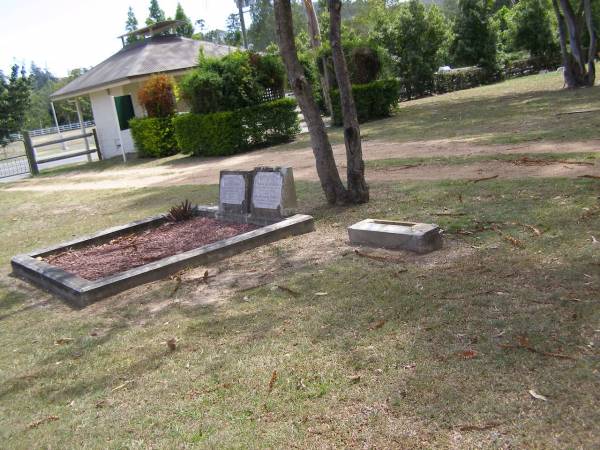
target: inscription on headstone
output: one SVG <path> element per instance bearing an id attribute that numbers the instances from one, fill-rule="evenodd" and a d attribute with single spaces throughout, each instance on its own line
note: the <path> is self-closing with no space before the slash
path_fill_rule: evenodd
<path id="1" fill-rule="evenodd" d="M 221 177 L 220 184 L 220 203 L 239 205 L 243 203 L 246 197 L 246 183 L 243 175 L 239 174 L 225 174 Z"/>
<path id="2" fill-rule="evenodd" d="M 254 177 L 252 201 L 254 208 L 276 209 L 281 205 L 281 195 L 283 179 L 279 172 L 266 172 L 257 172 Z"/>
<path id="3" fill-rule="evenodd" d="M 245 222 L 250 210 L 250 192 L 252 180 L 252 172 L 244 171 L 221 171 L 220 175 L 219 192 L 219 209 L 218 216 L 224 219 L 228 219 Z"/>
<path id="4" fill-rule="evenodd" d="M 292 169 L 288 167 L 279 167 L 275 168 L 265 167 L 259 167 L 254 170 L 253 185 L 251 197 L 251 218 L 253 222 L 262 223 L 272 223 L 295 213 L 296 203 L 296 197 L 295 186 Z"/>

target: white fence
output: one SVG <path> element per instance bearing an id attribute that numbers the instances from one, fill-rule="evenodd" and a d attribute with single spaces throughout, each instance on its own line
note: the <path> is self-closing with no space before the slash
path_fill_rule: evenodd
<path id="1" fill-rule="evenodd" d="M 57 127 L 51 127 L 47 128 L 39 129 L 29 131 L 29 136 L 34 137 L 58 133 Z M 58 126 L 58 129 L 62 132 L 81 129 L 80 123 L 72 123 Z M 17 140 L 23 140 L 23 137 L 21 133 L 10 134 L 10 139 L 14 141 Z M 95 126 L 95 121 L 84 121 L 84 127 L 87 128 Z"/>

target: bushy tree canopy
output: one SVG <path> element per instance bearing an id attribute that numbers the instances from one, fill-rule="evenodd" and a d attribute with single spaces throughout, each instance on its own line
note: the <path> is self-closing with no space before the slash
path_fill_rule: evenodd
<path id="1" fill-rule="evenodd" d="M 511 26 L 513 41 L 515 49 L 524 49 L 529 51 L 532 56 L 537 57 L 553 57 L 558 53 L 559 49 L 558 42 L 556 38 L 556 32 L 551 15 L 552 7 L 549 0 L 521 0 L 515 6 L 512 11 L 513 13 Z"/>
<path id="2" fill-rule="evenodd" d="M 435 6 L 427 8 L 417 0 L 410 0 L 409 4 L 401 5 L 382 17 L 373 36 L 377 42 L 384 46 L 391 55 L 396 73 L 401 79 L 410 96 L 415 95 L 419 96 L 431 89 L 435 72 L 444 61 L 447 50 L 446 45 L 450 28 L 440 10 Z"/>
<path id="3" fill-rule="evenodd" d="M 285 74 L 282 62 L 277 55 L 263 55 L 253 52 L 237 51 L 222 58 L 217 58 L 201 56 L 198 67 L 182 79 L 180 86 L 181 96 L 190 104 L 192 112 L 202 114 L 233 110 L 261 103 L 266 89 L 282 92 Z"/>
<path id="4" fill-rule="evenodd" d="M 460 0 L 457 14 L 453 29 L 454 35 L 450 50 L 451 56 L 456 66 L 479 66 L 491 72 L 497 71 L 497 61 L 496 34 L 490 20 L 491 7 L 487 0 Z"/>
<path id="5" fill-rule="evenodd" d="M 129 6 L 126 23 L 125 29 L 127 33 L 135 32 L 138 28 L 138 21 L 133 10 L 131 6 Z M 126 43 L 129 44 L 134 42 L 138 40 L 138 36 L 128 36 L 126 39 Z"/>

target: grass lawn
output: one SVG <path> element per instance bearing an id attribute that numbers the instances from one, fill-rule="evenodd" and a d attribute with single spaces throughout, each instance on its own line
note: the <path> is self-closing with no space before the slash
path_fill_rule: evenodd
<path id="1" fill-rule="evenodd" d="M 234 258 L 237 269 L 223 261 L 208 284 L 231 278 L 219 301 L 204 301 L 203 268 L 182 274 L 183 283 L 170 278 L 134 289 L 77 312 L 56 299 L 8 276 L 11 255 L 161 212 L 185 197 L 197 203 L 216 203 L 217 185 L 206 185 L 61 191 L 11 191 L 12 184 L 0 185 L 0 268 L 0 440 L 6 448 L 258 448 L 328 448 L 333 447 L 418 448 L 594 448 L 600 440 L 600 305 L 600 180 L 579 178 L 534 178 L 472 182 L 453 180 L 402 183 L 385 181 L 373 183 L 371 203 L 346 209 L 324 205 L 318 182 L 297 182 L 301 211 L 315 216 L 317 232 L 282 241 Z M 563 110 L 584 108 L 588 101 L 582 93 L 598 96 L 598 90 L 529 92 L 531 80 L 540 76 L 402 105 L 397 117 L 364 126 L 379 139 L 411 140 L 414 127 L 429 128 L 430 119 L 459 99 L 463 106 L 480 104 L 497 115 L 501 104 L 513 103 L 524 110 L 554 97 Z M 365 217 L 438 222 L 447 232 L 445 250 L 424 256 L 361 249 L 357 254 L 346 242 L 345 227 Z M 543 117 L 529 128 L 508 132 L 505 120 L 515 124 L 523 117 L 498 117 L 497 128 L 486 117 L 463 119 L 459 129 L 489 143 L 531 138 L 532 133 L 543 140 L 600 137 L 598 129 L 573 122 L 544 130 Z M 424 161 L 401 157 L 379 162 L 379 170 L 407 164 L 470 164 L 475 156 Z M 596 153 L 537 154 L 536 158 L 596 162 Z M 279 268 L 261 282 L 256 273 L 266 267 Z M 51 182 L 70 173 L 62 170 L 39 180 Z M 431 133 L 442 139 L 451 132 L 431 128 Z M 177 350 L 169 351 L 165 341 L 177 338 Z M 555 115 L 553 108 L 542 108 L 547 121 Z M 418 111 L 421 116 L 403 114 L 406 108 Z M 257 278 L 247 287 L 245 277 Z"/>

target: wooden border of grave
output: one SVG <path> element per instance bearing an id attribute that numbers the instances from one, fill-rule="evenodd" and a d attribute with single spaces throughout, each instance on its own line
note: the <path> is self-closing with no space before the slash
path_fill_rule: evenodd
<path id="1" fill-rule="evenodd" d="M 189 267 L 211 263 L 284 238 L 311 232 L 315 230 L 313 217 L 299 214 L 279 221 L 272 221 L 261 228 L 159 260 L 93 281 L 86 280 L 43 261 L 43 257 L 55 252 L 104 242 L 113 238 L 160 224 L 166 220 L 164 215 L 154 217 L 105 230 L 94 235 L 81 238 L 48 248 L 16 256 L 11 261 L 14 275 L 58 296 L 76 308 L 82 308 L 98 300 L 146 283 L 162 279 Z M 214 207 L 196 207 L 197 216 L 217 218 L 218 209 Z"/>

